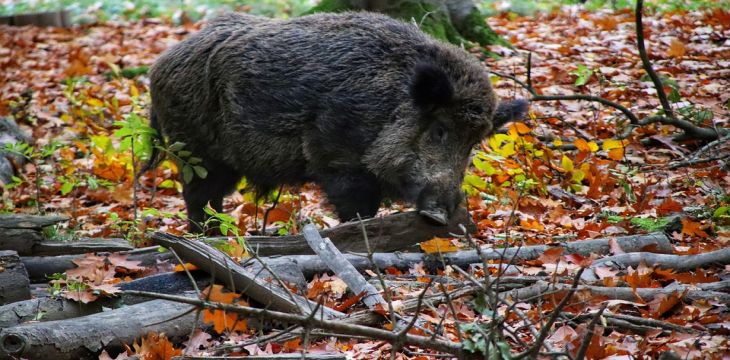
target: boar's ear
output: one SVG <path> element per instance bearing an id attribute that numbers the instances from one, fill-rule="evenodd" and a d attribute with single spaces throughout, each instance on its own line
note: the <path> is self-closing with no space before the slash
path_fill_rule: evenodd
<path id="1" fill-rule="evenodd" d="M 421 109 L 427 112 L 431 111 L 440 106 L 446 105 L 452 100 L 454 93 L 453 86 L 450 79 L 443 69 L 435 65 L 428 63 L 417 63 L 414 68 L 414 73 L 411 79 L 410 90 L 410 94 L 415 104 Z"/>
<path id="2" fill-rule="evenodd" d="M 528 107 L 528 101 L 521 99 L 503 102 L 500 102 L 494 115 L 493 120 L 493 129 L 497 129 L 509 122 L 516 120 L 521 119 L 526 115 Z"/>

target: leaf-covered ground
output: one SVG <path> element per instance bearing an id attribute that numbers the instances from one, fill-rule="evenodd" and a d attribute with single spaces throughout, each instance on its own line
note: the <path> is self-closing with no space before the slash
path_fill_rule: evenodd
<path id="1" fill-rule="evenodd" d="M 134 175 L 149 150 L 149 143 L 131 135 L 144 126 L 149 98 L 145 70 L 164 49 L 200 28 L 202 24 L 175 26 L 156 19 L 133 22 L 96 24 L 70 29 L 0 27 L 0 115 L 13 117 L 35 140 L 34 146 L 10 148 L 31 160 L 21 167 L 18 176 L 2 187 L 2 210 L 10 212 L 60 212 L 73 216 L 68 230 L 75 235 L 103 237 L 124 236 L 144 244 L 143 230 L 151 229 L 181 233 L 186 229 L 181 196 L 182 170 L 169 161 L 140 177 L 141 186 L 134 192 Z M 704 253 L 730 246 L 729 141 L 707 146 L 694 140 L 674 142 L 675 128 L 653 124 L 634 130 L 628 138 L 618 139 L 629 123 L 620 112 L 594 102 L 542 101 L 532 103 L 529 118 L 484 141 L 475 155 L 464 184 L 469 208 L 479 229 L 475 239 L 482 245 L 538 244 L 659 231 L 671 233 L 676 255 Z M 498 46 L 488 49 L 503 56 L 496 60 L 474 50 L 494 72 L 528 82 L 527 55 L 530 51 L 529 82 L 541 95 L 591 94 L 619 103 L 643 118 L 660 110 L 654 87 L 645 75 L 636 48 L 634 17 L 630 11 L 591 12 L 568 8 L 560 12 L 523 17 L 507 14 L 489 19 L 490 25 L 513 43 L 519 52 Z M 678 12 L 646 15 L 644 21 L 649 56 L 656 70 L 662 75 L 675 112 L 705 126 L 728 127 L 730 116 L 730 13 L 718 10 L 703 12 Z M 606 311 L 658 319 L 700 331 L 694 335 L 649 330 L 641 334 L 612 329 L 597 335 L 588 351 L 591 358 L 653 356 L 669 348 L 684 358 L 727 358 L 730 354 L 730 315 L 725 304 L 709 301 L 682 302 L 670 297 L 650 302 L 613 301 Z M 267 221 L 280 232 L 297 232 L 300 220 L 310 217 L 324 227 L 338 223 L 316 186 L 285 190 Z M 642 267 L 601 273 L 604 286 L 663 287 L 673 283 L 694 284 L 729 279 L 730 267 L 718 267 L 684 273 Z M 258 230 L 267 204 L 257 204 L 243 183 L 240 191 L 227 199 L 224 207 L 242 233 Z M 455 300 L 453 305 L 424 310 L 422 316 L 435 324 L 445 317 L 445 328 L 454 342 L 458 338 L 455 324 L 488 318 L 467 300 Z M 548 253 L 539 260 L 515 264 L 512 275 L 572 275 L 584 260 Z M 362 359 L 389 355 L 389 345 L 380 342 L 332 340 L 315 343 L 315 349 L 342 350 Z M 348 299 L 341 281 L 325 275 L 310 283 L 309 297 L 327 294 L 329 306 L 340 305 Z M 562 322 L 547 340 L 557 347 L 577 348 L 586 329 Z M 530 97 L 512 78 L 494 75 L 495 87 L 502 98 Z M 596 311 L 603 298 L 580 297 L 570 312 Z M 296 350 L 302 344 L 294 343 L 245 348 L 248 353 Z M 533 322 L 552 307 L 525 303 L 522 310 Z M 150 337 L 134 348 L 140 352 L 167 346 L 164 338 Z M 190 342 L 206 348 L 226 340 L 200 333 Z M 419 295 L 419 289 L 395 289 L 395 300 Z M 439 246 L 468 247 L 466 243 L 451 238 Z M 250 338 L 246 333 L 228 337 L 229 341 Z M 422 275 L 424 268 L 412 268 L 411 275 Z M 442 274 L 463 280 L 457 273 L 448 271 Z M 382 212 L 402 209 L 398 203 Z M 507 319 L 518 327 L 520 319 Z M 401 358 L 420 358 L 414 353 Z"/>

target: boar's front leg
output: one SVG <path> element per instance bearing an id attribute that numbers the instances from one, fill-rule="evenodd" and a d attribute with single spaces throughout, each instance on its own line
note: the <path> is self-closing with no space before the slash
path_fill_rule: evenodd
<path id="1" fill-rule="evenodd" d="M 318 183 L 323 189 L 327 196 L 328 201 L 335 206 L 337 214 L 341 221 L 345 222 L 350 220 L 357 219 L 358 214 L 363 218 L 373 217 L 377 213 L 382 197 L 380 187 L 378 182 L 374 175 L 361 172 L 350 172 L 346 173 L 329 174 L 320 178 Z"/>
<path id="2" fill-rule="evenodd" d="M 183 195 L 186 205 L 189 223 L 189 231 L 195 233 L 202 233 L 204 230 L 204 224 L 207 219 L 204 209 L 209 202 L 212 208 L 219 212 L 222 212 L 222 204 L 223 198 L 234 190 L 236 185 L 241 178 L 239 174 L 225 167 L 212 164 L 208 162 L 203 162 L 208 171 L 207 175 L 204 179 L 196 176 L 188 183 L 183 185 Z"/>

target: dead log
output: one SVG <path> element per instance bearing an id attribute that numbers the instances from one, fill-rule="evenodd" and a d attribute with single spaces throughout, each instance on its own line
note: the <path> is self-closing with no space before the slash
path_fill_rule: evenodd
<path id="1" fill-rule="evenodd" d="M 57 215 L 50 215 L 46 216 L 19 214 L 4 214 L 0 216 L 0 250 L 14 250 L 20 255 L 31 255 L 33 247 L 45 239 L 41 232 L 43 228 L 49 226 L 68 220 L 68 217 Z"/>
<path id="2" fill-rule="evenodd" d="M 17 253 L 14 251 L 5 250 L 0 252 L 0 305 L 28 299 L 31 297 L 30 290 L 30 283 L 28 278 L 28 274 Z"/>
<path id="3" fill-rule="evenodd" d="M 59 241 L 43 241 L 33 246 L 32 251 L 32 255 L 37 256 L 50 256 L 80 254 L 102 252 L 109 252 L 130 251 L 134 249 L 127 240 L 119 238 L 107 238 L 103 239 L 97 238 L 83 238 L 76 241 L 61 242 Z"/>
<path id="4" fill-rule="evenodd" d="M 343 354 L 332 354 L 310 353 L 287 353 L 285 354 L 277 354 L 258 356 L 175 356 L 170 359 L 175 360 L 253 360 L 300 360 L 298 359 L 307 360 L 346 360 L 347 356 Z"/>
<path id="5" fill-rule="evenodd" d="M 16 26 L 23 26 L 28 25 L 48 27 L 48 26 L 57 27 L 67 27 L 71 26 L 70 13 L 68 10 L 60 10 L 58 11 L 53 11 L 33 13 L 20 14 L 4 16 L 0 16 L 0 24 Z"/>
<path id="6" fill-rule="evenodd" d="M 105 308 L 115 308 L 143 303 L 151 299 L 122 293 L 121 297 L 107 298 L 101 298 L 96 301 L 86 304 L 58 297 L 43 297 L 20 301 L 0 306 L 0 329 L 18 325 L 30 321 L 50 321 L 68 319 L 84 316 L 100 312 Z M 186 274 L 175 272 L 170 272 L 149 276 L 120 284 L 119 289 L 125 290 L 152 291 L 165 294 L 180 294 L 195 290 Z M 199 289 L 204 288 L 210 284 L 210 276 L 201 271 L 191 271 Z"/>
<path id="7" fill-rule="evenodd" d="M 30 321 L 47 321 L 60 320 L 79 317 L 101 312 L 104 304 L 101 300 L 86 304 L 62 298 L 47 297 L 24 300 L 0 306 L 0 329 L 8 328 L 14 326 Z"/>
<path id="8" fill-rule="evenodd" d="M 183 260 L 196 265 L 198 269 L 209 272 L 215 279 L 226 285 L 229 290 L 240 291 L 254 300 L 260 303 L 266 308 L 293 313 L 309 314 L 313 309 L 317 308 L 317 304 L 301 296 L 292 293 L 275 282 L 269 282 L 251 273 L 220 251 L 200 241 L 195 241 L 172 235 L 158 232 L 152 235 L 152 239 L 159 245 L 175 251 Z M 321 316 L 327 319 L 340 318 L 345 316 L 344 314 L 321 305 L 320 308 Z"/>
<path id="9" fill-rule="evenodd" d="M 40 230 L 48 226 L 54 225 L 60 222 L 67 221 L 69 217 L 61 215 L 40 215 L 18 214 L 2 214 L 0 217 L 0 229 L 31 229 Z"/>
<path id="10" fill-rule="evenodd" d="M 639 288 L 635 289 L 623 287 L 613 287 L 591 286 L 579 285 L 576 291 L 590 291 L 593 295 L 604 296 L 610 299 L 630 301 L 638 301 L 642 300 L 647 301 L 657 296 L 661 295 L 668 296 L 674 294 L 683 294 L 682 298 L 690 301 L 701 300 L 716 300 L 726 305 L 730 305 L 730 294 L 717 291 L 699 290 L 693 285 L 681 285 L 664 288 Z M 512 290 L 500 293 L 500 296 L 510 297 L 515 301 L 539 300 L 542 296 L 559 291 L 568 291 L 573 285 L 560 283 L 554 284 L 542 281 L 531 286 L 520 289 Z"/>
<path id="11" fill-rule="evenodd" d="M 103 348 L 109 353 L 120 352 L 124 343 L 129 344 L 149 332 L 164 333 L 175 342 L 189 334 L 195 318 L 195 307 L 187 304 L 162 300 L 154 300 L 135 305 L 73 319 L 24 324 L 0 330 L 0 359 L 26 358 L 31 359 L 73 360 L 80 359 L 96 359 Z"/>
<path id="12" fill-rule="evenodd" d="M 700 268 L 711 266 L 722 266 L 730 264 L 730 248 L 726 248 L 706 253 L 689 255 L 658 254 L 642 252 L 621 254 L 611 256 L 594 261 L 591 267 L 606 266 L 616 266 L 622 268 L 632 267 L 636 268 L 642 262 L 651 267 L 658 267 L 675 270 L 679 272 L 691 271 Z"/>
<path id="13" fill-rule="evenodd" d="M 44 238 L 39 230 L 23 228 L 4 228 L 0 227 L 0 249 L 7 250 L 11 250 L 16 252 L 20 255 L 31 255 L 33 247 L 44 240 Z"/>
<path id="14" fill-rule="evenodd" d="M 448 226 L 435 225 L 427 221 L 415 211 L 401 213 L 359 221 L 343 223 L 337 226 L 319 231 L 321 236 L 329 238 L 341 252 L 366 252 L 363 236 L 363 225 L 366 229 L 372 252 L 387 252 L 404 249 L 435 237 L 449 237 L 451 233 L 460 233 L 459 224 L 465 225 L 471 233 L 475 228 L 468 213 L 463 208 L 459 208 L 451 218 Z M 260 256 L 314 254 L 302 234 L 282 236 L 245 236 L 246 243 Z"/>
<path id="15" fill-rule="evenodd" d="M 21 257 L 21 260 L 27 269 L 31 282 L 43 282 L 47 281 L 47 276 L 58 273 L 62 273 L 77 266 L 72 261 L 83 256 L 79 255 L 60 255 L 58 256 L 35 256 Z M 159 261 L 165 261 L 172 258 L 172 254 L 168 252 L 160 253 L 158 245 L 151 247 L 136 249 L 120 253 L 128 255 L 128 260 L 140 261 L 142 266 L 153 266 Z M 100 252 L 96 255 L 110 255 L 106 252 Z"/>
<path id="16" fill-rule="evenodd" d="M 593 254 L 606 254 L 610 253 L 609 242 L 613 238 L 625 252 L 638 252 L 650 248 L 654 251 L 661 252 L 672 252 L 672 247 L 668 237 L 662 233 L 652 233 L 654 234 L 628 236 L 577 241 L 552 245 L 540 245 L 506 248 L 502 249 L 482 248 L 482 254 L 486 260 L 497 260 L 504 259 L 508 261 L 513 258 L 517 260 L 529 260 L 536 259 L 549 248 L 560 247 L 564 248 L 564 254 L 574 253 L 586 256 Z M 406 270 L 423 261 L 430 270 L 444 267 L 441 259 L 437 256 L 420 253 L 375 253 L 372 260 L 378 268 L 383 269 L 390 267 Z M 308 277 L 329 271 L 328 267 L 318 256 L 306 255 L 293 255 L 284 257 L 266 257 L 261 260 L 270 266 L 283 262 L 295 262 L 303 274 Z M 466 267 L 472 264 L 482 262 L 476 250 L 470 250 L 443 254 L 444 264 Z M 343 256 L 356 268 L 361 271 L 371 268 L 370 261 L 364 256 L 348 254 Z"/>

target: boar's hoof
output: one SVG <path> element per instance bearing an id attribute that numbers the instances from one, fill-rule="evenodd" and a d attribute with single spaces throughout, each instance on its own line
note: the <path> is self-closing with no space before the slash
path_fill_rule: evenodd
<path id="1" fill-rule="evenodd" d="M 444 211 L 436 209 L 438 210 L 422 210 L 418 213 L 426 218 L 426 219 L 435 224 L 444 226 L 448 225 L 448 218 Z"/>

